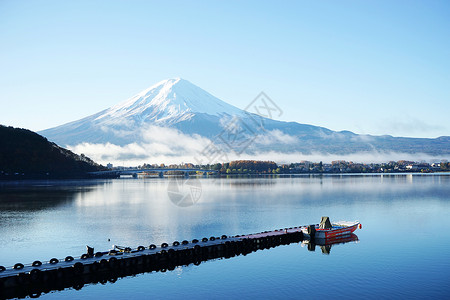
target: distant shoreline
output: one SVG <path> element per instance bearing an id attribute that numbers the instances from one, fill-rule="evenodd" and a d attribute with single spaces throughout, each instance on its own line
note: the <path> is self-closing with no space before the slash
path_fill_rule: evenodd
<path id="1" fill-rule="evenodd" d="M 450 171 L 443 171 L 439 172 L 430 172 L 426 173 L 416 172 L 407 172 L 375 173 L 359 173 L 355 172 L 343 173 L 306 173 L 284 174 L 224 174 L 214 175 L 208 178 L 254 178 L 269 177 L 273 178 L 282 177 L 305 177 L 310 176 L 314 177 L 329 176 L 327 177 L 336 176 L 393 176 L 391 175 L 400 176 L 405 176 L 409 175 L 418 176 L 439 176 L 441 175 L 450 176 Z M 0 185 L 9 184 L 7 183 L 14 184 L 18 183 L 27 185 L 28 184 L 38 187 L 52 186 L 54 184 L 61 182 L 68 183 L 71 185 L 78 185 L 83 182 L 88 183 L 98 180 L 105 180 L 118 179 L 127 180 L 155 178 L 160 178 L 156 176 L 154 177 L 134 178 L 130 177 L 115 178 L 105 177 L 99 177 L 95 178 L 91 177 L 77 178 L 25 178 L 21 179 L 13 178 L 5 179 L 0 177 Z M 163 178 L 177 177 L 181 177 L 184 175 L 170 175 Z M 195 174 L 189 176 L 195 178 L 203 176 Z"/>

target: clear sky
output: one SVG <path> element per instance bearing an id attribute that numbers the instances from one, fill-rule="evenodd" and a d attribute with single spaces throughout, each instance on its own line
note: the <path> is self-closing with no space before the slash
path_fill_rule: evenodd
<path id="1" fill-rule="evenodd" d="M 266 92 L 285 113 L 278 119 L 322 126 L 335 130 L 348 130 L 366 134 L 425 137 L 435 137 L 450 134 L 450 1 L 152 1 L 38 1 L 0 0 L 0 123 L 37 131 L 78 119 L 100 111 L 126 99 L 155 83 L 166 78 L 183 77 L 230 104 L 243 108 L 261 91 Z"/>

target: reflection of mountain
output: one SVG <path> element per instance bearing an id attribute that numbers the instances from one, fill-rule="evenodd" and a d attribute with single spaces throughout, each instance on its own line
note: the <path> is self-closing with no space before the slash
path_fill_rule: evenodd
<path id="1" fill-rule="evenodd" d="M 314 238 L 314 240 L 305 240 L 301 243 L 303 244 L 307 244 L 308 250 L 311 251 L 315 251 L 316 246 L 320 247 L 323 254 L 330 254 L 331 249 L 332 245 L 344 244 L 347 243 L 351 242 L 355 242 L 359 240 L 357 235 L 352 233 L 351 235 L 335 237 L 326 239 L 320 238 Z"/>
<path id="2" fill-rule="evenodd" d="M 12 185 L 0 184 L 0 211 L 4 213 L 10 211 L 12 212 L 37 211 L 50 209 L 73 201 L 79 193 L 88 193 L 94 189 L 92 182 L 83 186 L 81 182 L 77 182 L 78 186 L 56 186 L 48 182 L 37 182 L 33 185 Z"/>

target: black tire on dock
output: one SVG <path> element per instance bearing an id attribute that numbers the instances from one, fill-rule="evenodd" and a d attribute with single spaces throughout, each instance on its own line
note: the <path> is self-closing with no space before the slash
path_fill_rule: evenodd
<path id="1" fill-rule="evenodd" d="M 2 272 L 6 270 L 7 269 L 3 266 L 0 266 L 0 272 Z"/>
<path id="2" fill-rule="evenodd" d="M 110 268 L 110 264 L 109 264 L 108 260 L 104 259 L 101 259 L 100 262 L 100 267 L 103 269 L 108 269 Z"/>
<path id="3" fill-rule="evenodd" d="M 145 249 L 145 247 L 143 246 L 138 246 L 137 250 L 140 251 L 146 250 Z"/>
<path id="4" fill-rule="evenodd" d="M 13 268 L 17 270 L 25 268 L 23 267 L 25 266 L 21 263 L 16 263 Z"/>
<path id="5" fill-rule="evenodd" d="M 203 239 L 202 237 L 202 242 L 207 242 L 208 240 L 208 238 L 204 237 Z"/>
<path id="6" fill-rule="evenodd" d="M 194 239 L 193 238 L 192 243 L 198 243 L 200 241 L 198 239 Z"/>
<path id="7" fill-rule="evenodd" d="M 41 276 L 41 271 L 38 269 L 34 269 L 30 271 L 30 278 L 33 283 L 34 283 L 40 280 Z"/>
<path id="8" fill-rule="evenodd" d="M 168 257 L 171 259 L 173 259 L 175 255 L 175 250 L 173 249 L 169 249 L 167 253 L 168 253 Z"/>
<path id="9" fill-rule="evenodd" d="M 223 235 L 222 234 L 221 239 L 227 239 L 227 236 L 225 235 Z"/>
<path id="10" fill-rule="evenodd" d="M 216 238 L 213 236 L 211 236 L 209 240 L 212 241 L 214 241 Z"/>
<path id="11" fill-rule="evenodd" d="M 70 262 L 74 260 L 75 259 L 71 256 L 67 256 L 65 259 L 66 262 Z"/>
<path id="12" fill-rule="evenodd" d="M 162 242 L 161 247 L 164 248 L 168 247 L 168 244 L 167 243 L 163 243 Z"/>
<path id="13" fill-rule="evenodd" d="M 115 269 L 118 266 L 117 259 L 118 258 L 112 257 L 110 259 L 109 257 L 108 263 L 109 261 L 109 265 L 111 269 Z"/>
<path id="14" fill-rule="evenodd" d="M 74 273 L 77 274 L 82 274 L 84 271 L 84 267 L 83 263 L 79 262 L 76 263 L 72 266 L 74 270 Z"/>
<path id="15" fill-rule="evenodd" d="M 177 241 L 174 241 L 173 244 L 173 246 L 178 246 L 181 244 Z"/>
<path id="16" fill-rule="evenodd" d="M 56 264 L 60 261 L 56 258 L 51 258 L 53 259 L 50 259 L 49 263 L 52 264 Z"/>
<path id="17" fill-rule="evenodd" d="M 89 258 L 89 255 L 85 253 L 86 254 L 82 254 L 80 258 L 82 259 L 86 259 Z"/>
<path id="18" fill-rule="evenodd" d="M 184 241 L 183 239 L 182 244 L 185 245 L 189 244 L 189 241 L 185 240 Z"/>
<path id="19" fill-rule="evenodd" d="M 103 256 L 103 253 L 101 252 L 96 252 L 95 255 L 95 257 L 99 257 Z"/>
<path id="20" fill-rule="evenodd" d="M 37 260 L 33 262 L 32 265 L 33 266 L 35 267 L 43 265 L 42 264 L 42 262 Z"/>
<path id="21" fill-rule="evenodd" d="M 149 246 L 149 250 L 150 249 L 152 250 L 156 248 L 156 245 L 152 244 Z"/>

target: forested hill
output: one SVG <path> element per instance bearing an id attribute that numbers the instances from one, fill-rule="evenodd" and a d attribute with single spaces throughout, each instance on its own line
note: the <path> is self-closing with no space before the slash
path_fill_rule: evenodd
<path id="1" fill-rule="evenodd" d="M 36 133 L 29 130 L 0 125 L 0 179 L 18 179 L 69 178 L 78 178 L 87 176 L 87 172 L 105 169 L 100 165 L 96 164 L 92 160 L 85 156 L 75 154 L 69 150 L 62 148 Z"/>

